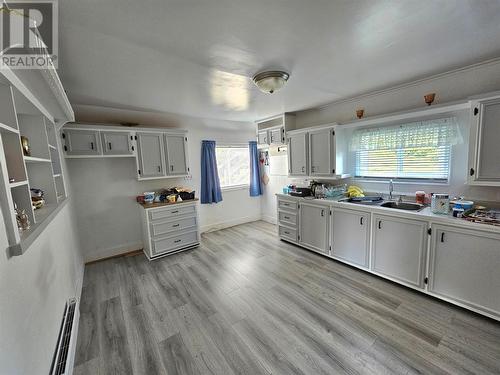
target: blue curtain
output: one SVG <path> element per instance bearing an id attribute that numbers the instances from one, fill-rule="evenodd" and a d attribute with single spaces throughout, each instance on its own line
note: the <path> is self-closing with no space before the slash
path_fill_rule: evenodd
<path id="1" fill-rule="evenodd" d="M 250 167 L 250 196 L 258 196 L 263 194 L 260 181 L 259 164 L 259 158 L 257 146 L 257 141 L 249 141 Z"/>
<path id="2" fill-rule="evenodd" d="M 205 140 L 202 141 L 201 160 L 201 204 L 216 203 L 222 201 L 222 195 L 218 173 L 217 167 L 215 147 L 215 141 Z"/>

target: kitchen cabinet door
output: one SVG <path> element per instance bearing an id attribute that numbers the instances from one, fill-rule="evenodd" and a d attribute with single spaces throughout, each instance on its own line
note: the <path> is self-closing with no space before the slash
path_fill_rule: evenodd
<path id="1" fill-rule="evenodd" d="M 443 225 L 433 225 L 429 270 L 429 291 L 440 296 L 493 314 L 500 318 L 500 235 L 495 233 L 482 232 L 475 230 L 469 230 Z"/>
<path id="2" fill-rule="evenodd" d="M 139 178 L 157 177 L 165 175 L 165 168 L 163 146 L 163 133 L 137 133 L 137 140 L 138 154 L 137 154 L 139 170 Z"/>
<path id="3" fill-rule="evenodd" d="M 370 213 L 350 209 L 348 210 L 334 208 L 332 212 L 331 225 L 332 240 L 331 243 L 331 255 L 336 259 L 367 269 L 368 265 L 369 255 Z"/>
<path id="4" fill-rule="evenodd" d="M 307 176 L 308 174 L 307 166 L 308 154 L 308 133 L 296 133 L 298 134 L 289 135 L 288 140 L 288 158 L 289 176 Z"/>
<path id="5" fill-rule="evenodd" d="M 269 144 L 268 133 L 267 131 L 259 131 L 257 137 L 257 141 L 259 145 L 267 145 Z"/>
<path id="6" fill-rule="evenodd" d="M 134 153 L 132 142 L 132 135 L 128 132 L 110 132 L 102 131 L 101 134 L 103 151 L 105 155 L 133 155 Z"/>
<path id="7" fill-rule="evenodd" d="M 473 123 L 471 127 L 470 148 L 470 167 L 469 172 L 470 180 L 473 184 L 480 185 L 489 185 L 500 186 L 500 147 L 498 147 L 498 141 L 500 138 L 500 98 L 475 102 L 472 107 L 472 115 Z"/>
<path id="8" fill-rule="evenodd" d="M 82 156 L 87 155 L 101 155 L 102 153 L 100 139 L 99 135 L 99 131 L 95 130 L 81 130 L 67 129 L 63 131 L 65 143 L 64 149 L 67 155 L 78 155 Z"/>
<path id="9" fill-rule="evenodd" d="M 270 144 L 276 145 L 280 145 L 285 143 L 284 136 L 284 128 L 281 127 L 276 129 L 272 129 L 269 131 L 270 139 Z"/>
<path id="10" fill-rule="evenodd" d="M 187 137 L 184 135 L 171 135 L 167 134 L 165 137 L 166 154 L 167 168 L 167 174 L 174 175 L 187 175 L 189 171 L 188 163 L 187 150 Z"/>
<path id="11" fill-rule="evenodd" d="M 426 222 L 382 215 L 373 215 L 373 237 L 372 258 L 371 267 L 374 272 L 416 287 L 423 288 L 423 278 L 425 259 L 427 244 L 427 228 L 428 226 Z"/>
<path id="12" fill-rule="evenodd" d="M 322 129 L 309 132 L 309 176 L 331 176 L 335 174 L 335 154 L 334 131 L 333 129 L 330 128 L 326 129 Z"/>
<path id="13" fill-rule="evenodd" d="M 329 207 L 304 203 L 300 203 L 299 209 L 300 215 L 299 243 L 311 249 L 325 254 L 329 254 Z"/>

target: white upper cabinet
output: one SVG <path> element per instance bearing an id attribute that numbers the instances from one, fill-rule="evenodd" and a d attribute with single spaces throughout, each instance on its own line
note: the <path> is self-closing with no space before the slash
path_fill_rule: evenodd
<path id="1" fill-rule="evenodd" d="M 163 134 L 161 133 L 141 133 L 137 132 L 137 155 L 139 178 L 143 178 L 160 177 L 165 175 L 164 151 Z"/>
<path id="2" fill-rule="evenodd" d="M 278 127 L 280 128 L 270 129 L 269 132 L 270 144 L 275 145 L 280 145 L 285 143 L 284 131 L 284 127 Z"/>
<path id="3" fill-rule="evenodd" d="M 269 143 L 268 136 L 268 131 L 266 130 L 264 131 L 259 131 L 257 137 L 258 146 L 259 145 L 268 145 Z"/>
<path id="4" fill-rule="evenodd" d="M 288 165 L 289 169 L 288 172 L 289 176 L 307 176 L 308 174 L 307 164 L 308 158 L 308 134 L 305 132 L 300 132 L 298 133 L 288 134 Z"/>
<path id="5" fill-rule="evenodd" d="M 64 141 L 65 141 L 64 149 L 67 155 L 98 155 L 102 154 L 101 144 L 99 135 L 99 131 L 95 130 L 78 130 L 68 129 L 63 132 Z"/>
<path id="6" fill-rule="evenodd" d="M 349 209 L 334 208 L 332 211 L 331 226 L 332 239 L 331 240 L 331 256 L 336 259 L 368 269 L 369 251 L 370 225 L 370 213 Z"/>
<path id="7" fill-rule="evenodd" d="M 309 176 L 330 176 L 335 175 L 335 153 L 334 130 L 331 128 L 322 129 L 309 131 Z"/>
<path id="8" fill-rule="evenodd" d="M 426 222 L 382 215 L 375 214 L 373 217 L 372 262 L 372 270 L 380 274 L 396 280 L 419 288 L 423 288 L 423 278 L 426 248 L 427 248 L 427 231 L 428 225 Z"/>
<path id="9" fill-rule="evenodd" d="M 187 138 L 184 134 L 174 135 L 167 134 L 165 137 L 166 157 L 167 167 L 167 174 L 174 175 L 187 175 L 189 171 L 187 153 Z"/>
<path id="10" fill-rule="evenodd" d="M 433 227 L 429 269 L 429 291 L 433 293 L 459 303 L 474 307 L 500 317 L 500 300 L 498 293 L 500 289 L 500 234 L 469 230 L 443 225 L 437 225 Z"/>
<path id="11" fill-rule="evenodd" d="M 134 155 L 133 137 L 131 133 L 127 132 L 120 132 L 102 131 L 101 134 L 103 153 L 106 155 Z"/>
<path id="12" fill-rule="evenodd" d="M 299 243 L 311 249 L 325 254 L 329 254 L 329 229 L 329 207 L 304 203 L 300 203 L 299 213 L 300 217 L 300 226 Z"/>
<path id="13" fill-rule="evenodd" d="M 471 116 L 472 122 L 470 138 L 469 165 L 469 183 L 475 185 L 500 186 L 500 149 L 499 145 L 500 135 L 500 96 L 488 99 L 472 101 Z"/>

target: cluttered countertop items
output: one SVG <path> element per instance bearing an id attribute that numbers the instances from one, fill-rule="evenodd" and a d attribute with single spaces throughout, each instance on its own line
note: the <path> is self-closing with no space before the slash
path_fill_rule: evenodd
<path id="1" fill-rule="evenodd" d="M 172 188 L 167 188 L 156 191 L 145 192 L 140 195 L 136 196 L 136 201 L 140 204 L 145 208 L 161 207 L 162 206 L 176 204 L 184 202 L 195 201 L 199 200 L 195 196 L 195 191 L 189 188 L 181 187 L 174 187 Z"/>
<path id="2" fill-rule="evenodd" d="M 334 185 L 319 183 L 312 180 L 309 187 L 300 187 L 289 185 L 283 188 L 283 194 L 308 199 L 316 199 L 344 203 L 351 203 L 369 206 L 375 206 L 436 216 L 457 218 L 471 222 L 485 224 L 500 227 L 500 211 L 499 204 L 494 202 L 483 203 L 467 200 L 463 197 L 456 197 L 450 198 L 450 194 L 442 193 L 426 193 L 422 191 L 416 191 L 414 195 L 403 195 L 393 196 L 393 184 L 392 179 L 389 183 L 389 194 L 371 193 L 365 193 L 359 186 Z"/>

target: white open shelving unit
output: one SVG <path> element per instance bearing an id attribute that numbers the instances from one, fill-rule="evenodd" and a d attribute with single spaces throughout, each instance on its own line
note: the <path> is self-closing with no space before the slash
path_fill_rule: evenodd
<path id="1" fill-rule="evenodd" d="M 63 90 L 55 71 L 35 71 L 16 73 L 9 71 L 0 73 L 0 189 L 1 209 L 9 241 L 8 256 L 22 255 L 66 202 L 67 194 L 61 162 L 59 144 L 56 135 L 63 123 L 74 119 L 73 114 Z M 37 210 L 33 209 L 30 189 L 40 189 L 44 191 L 45 205 Z M 30 228 L 23 231 L 18 229 L 15 211 L 15 207 L 25 211 L 30 221 Z M 31 153 L 25 156 L 21 143 L 22 135 L 28 139 Z M 55 123 L 56 118 L 51 115 L 52 109 L 60 116 L 58 128 Z"/>

